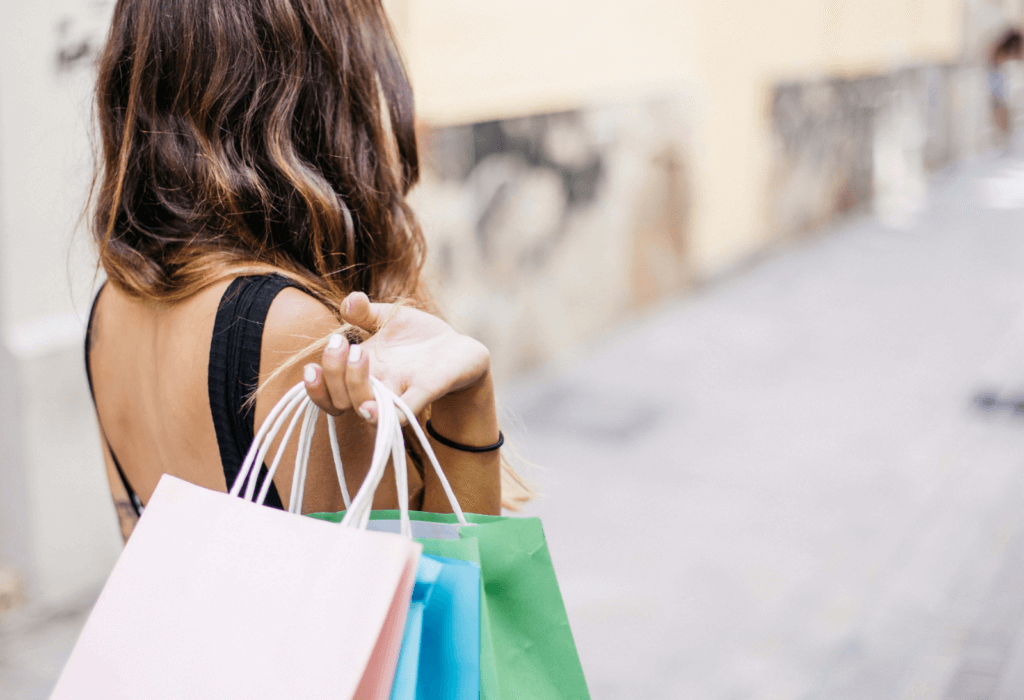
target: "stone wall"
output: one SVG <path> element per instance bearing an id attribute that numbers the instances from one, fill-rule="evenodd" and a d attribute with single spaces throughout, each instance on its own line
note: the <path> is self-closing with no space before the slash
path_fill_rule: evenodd
<path id="1" fill-rule="evenodd" d="M 984 69 L 944 65 L 908 68 L 885 75 L 850 78 L 829 78 L 777 84 L 771 93 L 770 112 L 772 139 L 772 172 L 769 182 L 769 226 L 775 238 L 784 238 L 825 225 L 841 215 L 871 209 L 897 223 L 921 205 L 928 174 L 958 160 L 976 153 L 985 146 L 989 134 Z"/>
<path id="2" fill-rule="evenodd" d="M 411 197 L 430 243 L 428 271 L 443 310 L 455 325 L 491 346 L 500 377 L 559 355 L 616 326 L 623 316 L 687 288 L 696 279 L 692 251 L 693 107 L 686 98 L 679 96 L 549 114 L 420 130 L 425 175 Z M 940 65 L 906 68 L 884 75 L 781 82 L 771 89 L 767 112 L 772 144 L 760 249 L 829 224 L 846 215 L 874 211 L 895 225 L 904 224 L 922 205 L 929 173 L 985 149 L 989 135 L 984 70 L 965 66 Z"/>
<path id="3" fill-rule="evenodd" d="M 686 287 L 690 279 L 687 257 L 689 195 L 689 114 L 685 100 L 677 98 L 422 130 L 420 143 L 425 165 L 423 180 L 413 193 L 412 202 L 421 219 L 430 245 L 428 272 L 443 310 L 457 327 L 485 342 L 492 350 L 499 377 L 541 362 L 616 326 L 629 312 Z"/>

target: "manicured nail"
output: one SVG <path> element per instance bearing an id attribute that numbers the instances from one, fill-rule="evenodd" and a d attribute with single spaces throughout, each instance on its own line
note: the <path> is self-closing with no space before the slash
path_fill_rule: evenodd
<path id="1" fill-rule="evenodd" d="M 304 381 L 309 384 L 313 384 L 317 382 L 318 374 L 316 367 L 312 365 L 306 365 L 304 369 Z"/>
<path id="2" fill-rule="evenodd" d="M 355 364 L 360 360 L 362 352 L 359 345 L 353 345 L 350 350 L 348 360 L 349 364 Z"/>
<path id="3" fill-rule="evenodd" d="M 327 350 L 336 350 L 342 347 L 343 341 L 343 337 L 339 334 L 332 334 L 329 339 L 327 345 Z"/>
<path id="4" fill-rule="evenodd" d="M 366 409 L 361 407 L 358 410 L 359 415 L 365 420 L 370 420 L 372 416 L 370 412 Z"/>

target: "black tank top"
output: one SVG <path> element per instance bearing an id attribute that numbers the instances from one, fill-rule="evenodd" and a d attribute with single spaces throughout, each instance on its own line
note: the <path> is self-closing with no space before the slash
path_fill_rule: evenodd
<path id="1" fill-rule="evenodd" d="M 208 364 L 208 395 L 226 483 L 229 489 L 239 472 L 246 453 L 254 438 L 254 408 L 245 402 L 258 385 L 263 327 L 271 304 L 278 293 L 287 287 L 302 288 L 296 283 L 280 275 L 238 277 L 232 281 L 222 296 L 215 320 Z M 112 448 L 111 457 L 136 514 L 141 515 L 144 506 L 129 482 Z M 91 393 L 93 389 L 89 360 L 92 322 L 97 300 L 102 292 L 101 287 L 91 308 L 85 343 L 85 363 Z M 271 482 L 265 504 L 278 509 L 284 508 L 275 486 Z M 257 479 L 257 493 L 268 473 L 266 466 L 262 464 Z"/>

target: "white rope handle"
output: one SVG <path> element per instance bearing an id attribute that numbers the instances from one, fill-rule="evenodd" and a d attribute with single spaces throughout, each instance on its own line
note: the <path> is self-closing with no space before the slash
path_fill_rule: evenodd
<path id="1" fill-rule="evenodd" d="M 333 415 L 327 414 L 327 420 L 330 442 L 337 476 L 343 499 L 346 509 L 350 507 L 351 501 L 344 473 L 338 440 L 335 419 Z"/>
<path id="2" fill-rule="evenodd" d="M 306 476 L 314 426 L 320 411 L 316 405 L 310 402 L 306 408 L 305 416 L 300 433 L 295 463 L 289 508 L 289 512 L 301 514 L 301 505 L 303 501 Z"/>
<path id="3" fill-rule="evenodd" d="M 396 411 L 389 407 L 389 397 L 385 394 L 386 388 L 378 384 L 371 384 L 375 399 L 378 405 L 378 422 L 373 454 L 370 468 L 361 486 L 341 522 L 343 526 L 366 529 L 376 490 L 385 472 L 388 460 L 391 455 L 394 436 L 393 422 L 396 418 Z"/>
<path id="4" fill-rule="evenodd" d="M 272 410 L 258 431 L 229 492 L 233 496 L 239 496 L 243 485 L 253 470 L 254 465 L 263 463 L 271 442 L 276 435 L 287 416 L 303 398 L 307 398 L 304 386 L 300 383 L 287 392 Z M 269 432 L 269 439 L 265 440 Z"/>
<path id="5" fill-rule="evenodd" d="M 405 414 L 408 422 L 427 456 L 442 486 L 449 501 L 450 506 L 460 525 L 470 525 L 467 520 L 444 472 L 425 434 L 412 410 L 398 397 L 392 394 L 395 406 Z M 374 382 L 375 378 L 370 377 Z M 388 391 L 385 386 L 384 391 Z"/>
<path id="6" fill-rule="evenodd" d="M 392 446 L 392 461 L 396 476 L 396 485 L 400 514 L 400 534 L 409 539 L 413 538 L 412 534 L 411 521 L 409 515 L 409 494 L 406 447 L 400 423 L 397 419 L 393 421 L 394 436 Z"/>
<path id="7" fill-rule="evenodd" d="M 295 407 L 295 411 L 282 439 L 262 487 L 256 502 L 260 505 L 264 503 L 274 476 L 283 457 L 285 447 L 288 443 L 300 416 L 310 401 L 306 396 Z M 245 494 L 246 500 L 253 500 L 253 494 L 256 478 L 252 478 Z M 267 450 L 274 438 L 276 431 L 272 431 L 265 440 Z"/>
<path id="8" fill-rule="evenodd" d="M 449 502 L 450 506 L 460 525 L 470 525 L 466 518 L 445 474 L 426 436 L 418 422 L 416 415 L 402 400 L 377 379 L 371 376 L 370 380 L 378 406 L 378 437 L 381 431 L 380 425 L 386 413 L 396 423 L 398 432 L 401 437 L 401 428 L 398 418 L 398 410 L 404 413 L 410 426 L 417 438 L 441 483 Z M 400 437 L 402 446 L 403 460 L 405 455 L 404 448 L 404 438 Z M 373 455 L 377 456 L 377 444 Z M 387 399 L 386 403 L 383 398 Z"/>
<path id="9" fill-rule="evenodd" d="M 389 457 L 395 467 L 402 535 L 412 537 L 408 506 L 408 477 L 404 436 L 399 418 L 399 410 L 403 413 L 436 474 L 460 525 L 469 525 L 447 478 L 414 413 L 401 399 L 376 378 L 371 376 L 371 385 L 378 408 L 378 422 L 370 468 L 354 498 L 350 498 L 345 479 L 333 416 L 327 416 L 328 429 L 335 466 L 346 509 L 341 525 L 366 529 L 375 493 L 383 477 Z M 242 488 L 246 484 L 244 499 L 263 504 L 288 442 L 300 417 L 304 416 L 300 431 L 289 508 L 290 512 L 300 513 L 303 498 L 313 433 L 320 411 L 306 393 L 304 383 L 300 382 L 287 392 L 272 409 L 258 431 L 229 492 L 232 496 L 240 496 Z M 290 416 L 292 416 L 258 496 L 255 492 L 257 465 L 262 465 L 273 441 Z"/>

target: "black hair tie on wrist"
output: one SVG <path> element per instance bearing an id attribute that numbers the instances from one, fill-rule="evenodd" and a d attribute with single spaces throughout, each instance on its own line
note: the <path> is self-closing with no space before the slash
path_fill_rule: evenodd
<path id="1" fill-rule="evenodd" d="M 451 440 L 440 435 L 433 427 L 429 418 L 426 422 L 426 429 L 430 436 L 443 445 L 456 450 L 473 453 L 483 453 L 497 450 L 503 445 L 504 441 L 503 433 L 499 430 L 499 439 L 493 444 L 485 446 L 475 446 L 465 445 Z"/>

